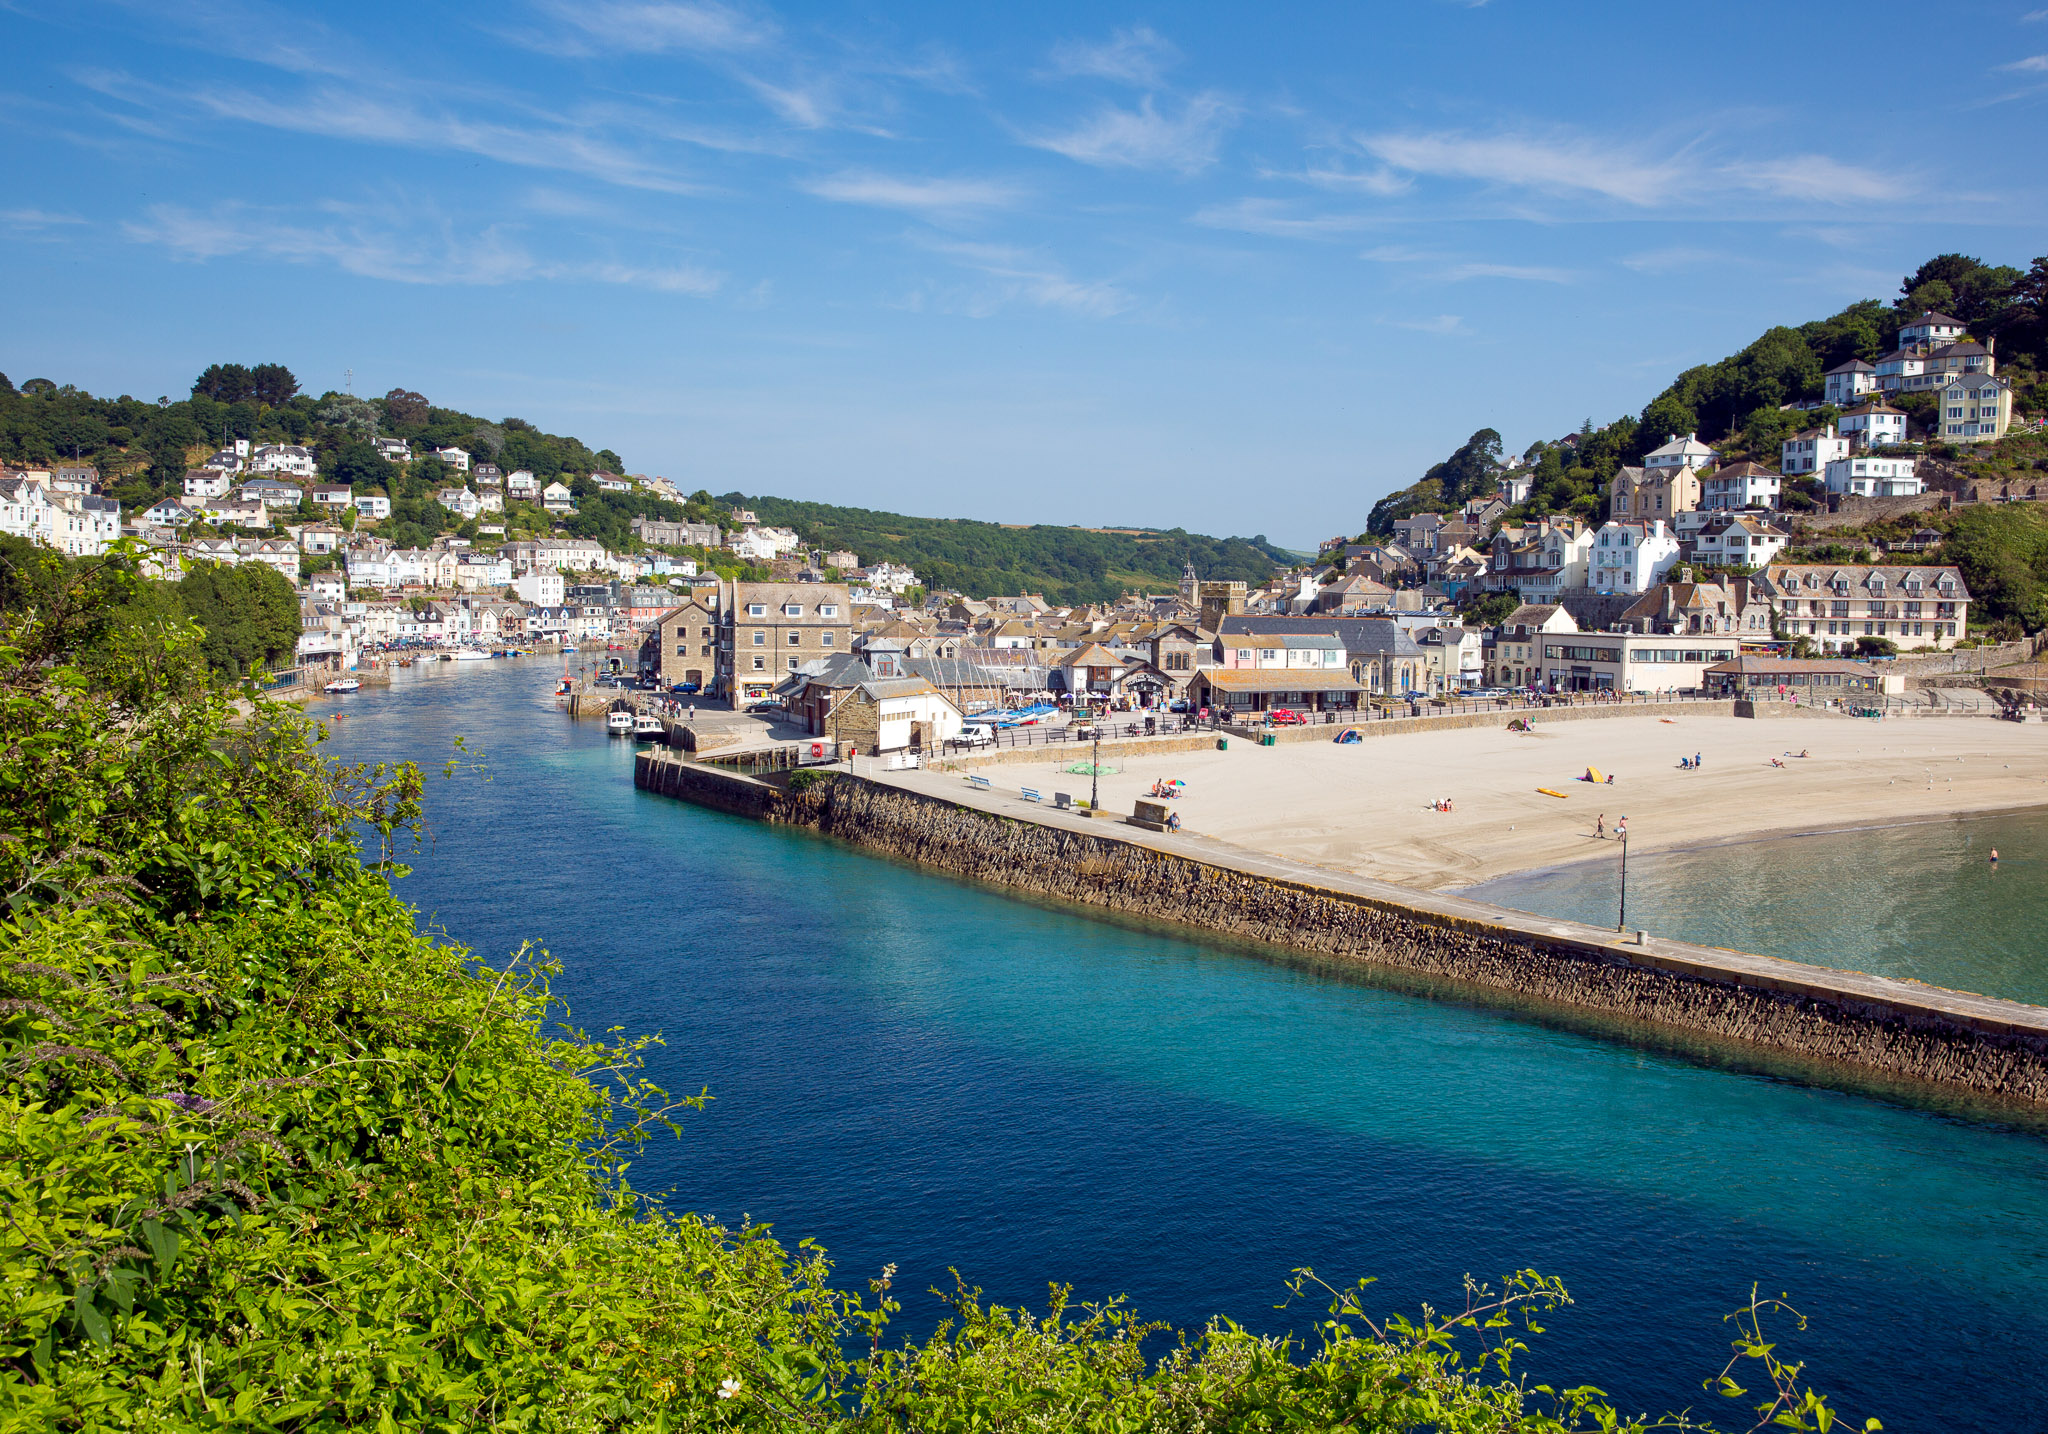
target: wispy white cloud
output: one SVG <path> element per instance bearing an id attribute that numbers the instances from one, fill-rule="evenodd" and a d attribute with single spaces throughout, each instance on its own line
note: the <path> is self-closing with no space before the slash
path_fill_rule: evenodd
<path id="1" fill-rule="evenodd" d="M 82 224 L 86 222 L 81 216 L 52 212 L 36 208 L 0 209 L 0 224 L 20 229 L 35 230 Z"/>
<path id="2" fill-rule="evenodd" d="M 1612 143 L 1561 130 L 1545 133 L 1406 133 L 1363 136 L 1359 143 L 1392 169 L 1557 194 L 1592 194 L 1646 210 L 1740 191 L 1835 205 L 1898 200 L 1912 193 L 1905 179 L 1814 154 L 1722 161 L 1703 156 L 1699 142 L 1663 152 L 1650 146 Z"/>
<path id="3" fill-rule="evenodd" d="M 1151 169 L 1174 169 L 1191 174 L 1213 164 L 1222 132 L 1235 120 L 1236 110 L 1218 94 L 1204 93 L 1187 99 L 1178 116 L 1159 113 L 1151 96 L 1144 97 L 1134 111 L 1107 105 L 1090 119 L 1064 133 L 1027 137 L 1027 143 L 1093 166 Z"/>
<path id="4" fill-rule="evenodd" d="M 1005 245 L 923 240 L 924 247 L 984 276 L 988 282 L 962 290 L 941 290 L 936 297 L 940 307 L 973 317 L 986 317 L 1019 304 L 1098 319 L 1110 318 L 1136 307 L 1137 297 L 1112 282 L 1073 279 L 1061 266 L 1032 251 Z"/>
<path id="5" fill-rule="evenodd" d="M 1442 314 L 1432 318 L 1407 320 L 1389 319 L 1381 321 L 1396 327 L 1419 332 L 1442 335 L 1462 334 L 1468 332 L 1460 315 Z"/>
<path id="6" fill-rule="evenodd" d="M 1230 203 L 1209 205 L 1196 212 L 1192 222 L 1207 227 L 1282 238 L 1334 240 L 1356 232 L 1372 223 L 1366 216 L 1342 214 L 1298 214 L 1291 205 L 1275 199 L 1248 197 Z"/>
<path id="7" fill-rule="evenodd" d="M 420 222 L 386 208 L 328 204 L 320 217 L 305 219 L 239 205 L 200 211 L 167 204 L 150 207 L 144 219 L 123 225 L 130 239 L 162 247 L 191 262 L 250 257 L 297 264 L 325 263 L 362 277 L 419 285 L 494 285 L 541 280 L 621 285 L 671 294 L 709 296 L 721 289 L 725 276 L 690 265 L 635 265 L 612 260 L 562 261 L 535 256 L 507 226 L 491 225 L 467 233 L 446 222 Z"/>
<path id="8" fill-rule="evenodd" d="M 173 114 L 252 124 L 274 129 L 411 149 L 472 154 L 515 166 L 573 173 L 615 185 L 674 193 L 694 193 L 698 186 L 674 170 L 613 141 L 598 128 L 569 117 L 476 118 L 402 97 L 355 87 L 321 85 L 302 95 L 279 97 L 239 87 L 198 88 L 173 92 L 119 73 L 82 70 L 74 78 L 111 98 Z"/>
<path id="9" fill-rule="evenodd" d="M 2020 72 L 2041 72 L 2048 71 L 2048 53 L 2026 57 L 1998 67 L 2000 70 Z"/>
<path id="10" fill-rule="evenodd" d="M 513 37 L 543 52 L 572 54 L 697 52 L 722 53 L 750 50 L 768 42 L 777 34 L 773 23 L 712 0 L 536 0 L 536 10 L 556 23 L 545 31 L 532 31 Z"/>
<path id="11" fill-rule="evenodd" d="M 1568 284 L 1575 281 L 1575 276 L 1567 270 L 1544 266 L 1517 265 L 1483 262 L 1467 262 L 1451 265 L 1441 276 L 1448 281 L 1457 282 L 1481 278 L 1493 278 L 1520 281 L 1559 284 Z"/>
<path id="12" fill-rule="evenodd" d="M 1620 264 L 1635 272 L 1652 275 L 1659 275 L 1726 262 L 1728 255 L 1702 248 L 1681 246 L 1671 246 L 1622 257 Z"/>
<path id="13" fill-rule="evenodd" d="M 1358 171 L 1338 165 L 1322 164 L 1295 171 L 1261 169 L 1258 176 L 1263 179 L 1296 181 L 1334 192 L 1360 192 L 1383 196 L 1399 195 L 1412 188 L 1412 178 L 1384 167 Z"/>
<path id="14" fill-rule="evenodd" d="M 838 202 L 909 211 L 926 215 L 958 214 L 976 210 L 1008 208 L 1023 197 L 1019 188 L 999 181 L 967 178 L 910 178 L 863 171 L 848 171 L 806 182 L 801 187 L 813 195 Z"/>
<path id="15" fill-rule="evenodd" d="M 1116 30 L 1109 40 L 1101 42 L 1068 41 L 1053 48 L 1052 61 L 1056 71 L 1065 75 L 1104 78 L 1144 87 L 1160 85 L 1164 72 L 1180 59 L 1180 50 L 1148 26 L 1140 26 Z"/>

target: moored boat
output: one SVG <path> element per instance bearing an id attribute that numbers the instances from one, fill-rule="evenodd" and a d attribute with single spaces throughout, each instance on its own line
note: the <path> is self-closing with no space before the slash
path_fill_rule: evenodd
<path id="1" fill-rule="evenodd" d="M 323 688 L 323 692 L 330 694 L 339 694 L 352 693 L 361 689 L 361 682 L 352 677 L 344 677 L 326 683 Z"/>
<path id="2" fill-rule="evenodd" d="M 656 717 L 643 713 L 635 720 L 633 729 L 636 739 L 659 739 L 665 737 L 666 730 L 662 722 Z"/>
<path id="3" fill-rule="evenodd" d="M 609 732 L 615 735 L 629 735 L 634 731 L 635 721 L 633 713 L 622 710 L 615 710 L 607 715 L 607 727 Z"/>

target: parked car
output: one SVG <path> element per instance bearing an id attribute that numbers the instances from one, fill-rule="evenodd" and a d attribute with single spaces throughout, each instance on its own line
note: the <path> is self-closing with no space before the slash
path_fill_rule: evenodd
<path id="1" fill-rule="evenodd" d="M 1265 715 L 1268 725 L 1278 726 L 1305 725 L 1308 720 L 1299 713 L 1287 708 L 1274 708 Z"/>
<path id="2" fill-rule="evenodd" d="M 959 744 L 970 746 L 991 745 L 995 740 L 994 733 L 988 725 L 981 723 L 968 723 L 962 727 L 956 739 Z"/>
<path id="3" fill-rule="evenodd" d="M 701 690 L 701 684 L 689 682 L 681 682 L 673 685 L 671 691 L 677 694 L 690 695 L 698 694 Z"/>
<path id="4" fill-rule="evenodd" d="M 783 704 L 772 700 L 761 700 L 747 705 L 744 710 L 747 714 L 780 714 L 784 712 Z"/>

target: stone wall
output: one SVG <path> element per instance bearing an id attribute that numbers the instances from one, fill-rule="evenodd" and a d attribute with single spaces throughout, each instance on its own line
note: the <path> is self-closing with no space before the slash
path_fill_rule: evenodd
<path id="1" fill-rule="evenodd" d="M 1202 861 L 1121 839 L 1018 820 L 838 773 L 796 794 L 650 754 L 635 769 L 639 785 L 723 809 L 806 827 L 924 866 L 1079 905 L 1166 920 L 1494 992 L 1498 999 L 1542 1004 L 1733 1041 L 1879 1078 L 1934 1082 L 2005 1100 L 2048 1104 L 2048 1021 L 2012 1003 L 1976 1001 L 1977 1014 L 1942 1008 L 1941 1000 L 1868 995 L 1872 982 L 1822 971 L 1665 942 L 1634 949 L 1599 939 L 1599 934 L 1468 902 L 1452 902 L 1465 916 L 1430 909 L 1430 898 L 1380 900 Z"/>
<path id="2" fill-rule="evenodd" d="M 2048 635 L 2005 643 L 1937 653 L 1902 655 L 1891 662 L 1886 670 L 1905 677 L 1910 683 L 1913 679 L 1960 673 L 1981 673 L 1993 669 L 2030 661 L 2048 645 Z"/>

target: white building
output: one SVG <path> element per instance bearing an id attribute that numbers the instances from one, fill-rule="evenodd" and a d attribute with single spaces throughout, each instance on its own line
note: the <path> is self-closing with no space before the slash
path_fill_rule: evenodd
<path id="1" fill-rule="evenodd" d="M 219 527 L 267 528 L 270 524 L 269 511 L 262 502 L 227 499 L 212 499 L 199 504 L 197 511 L 202 520 Z"/>
<path id="2" fill-rule="evenodd" d="M 342 572 L 330 569 L 314 575 L 308 580 L 307 589 L 310 596 L 318 601 L 339 602 L 347 596 L 347 579 Z"/>
<path id="3" fill-rule="evenodd" d="M 1526 472 L 1501 474 L 1497 480 L 1500 498 L 1512 507 L 1527 501 L 1533 486 L 1533 475 Z"/>
<path id="4" fill-rule="evenodd" d="M 1877 371 L 1874 365 L 1860 359 L 1853 359 L 1828 371 L 1824 376 L 1824 402 L 1837 407 L 1847 407 L 1877 387 Z"/>
<path id="5" fill-rule="evenodd" d="M 1940 433 L 1945 442 L 1976 443 L 1992 441 L 2005 435 L 2011 422 L 2011 385 L 2006 379 L 1983 373 L 1968 373 L 1949 376 L 1939 392 Z"/>
<path id="6" fill-rule="evenodd" d="M 304 499 L 305 490 L 297 485 L 271 479 L 258 479 L 242 484 L 238 493 L 243 502 L 257 502 L 270 509 L 296 508 Z"/>
<path id="7" fill-rule="evenodd" d="M 316 463 L 311 449 L 297 445 L 263 445 L 254 449 L 248 464 L 250 472 L 277 474 L 310 479 L 316 475 Z"/>
<path id="8" fill-rule="evenodd" d="M 765 536 L 760 529 L 751 528 L 732 534 L 727 540 L 727 546 L 735 555 L 752 562 L 764 563 L 772 561 L 779 552 L 773 541 Z"/>
<path id="9" fill-rule="evenodd" d="M 436 449 L 435 456 L 449 465 L 466 474 L 471 467 L 471 454 L 458 446 Z"/>
<path id="10" fill-rule="evenodd" d="M 375 521 L 389 518 L 391 511 L 391 500 L 383 494 L 363 494 L 353 497 L 353 505 L 361 519 Z"/>
<path id="11" fill-rule="evenodd" d="M 474 519 L 480 510 L 478 496 L 467 488 L 445 488 L 437 491 L 436 499 L 440 506 L 464 520 Z"/>
<path id="12" fill-rule="evenodd" d="M 1679 559 L 1681 544 L 1661 520 L 1645 522 L 1611 520 L 1600 529 L 1590 554 L 1588 583 L 1595 591 L 1640 594 L 1656 583 Z"/>
<path id="13" fill-rule="evenodd" d="M 1716 460 L 1715 450 L 1696 439 L 1696 434 L 1690 433 L 1681 438 L 1673 434 L 1667 443 L 1653 450 L 1645 456 L 1642 466 L 1646 470 L 1690 468 L 1703 474 L 1712 468 Z"/>
<path id="14" fill-rule="evenodd" d="M 1825 483 L 1828 493 L 1849 496 L 1880 497 L 1916 496 L 1924 491 L 1924 485 L 1917 474 L 1917 461 L 1910 457 L 1885 457 L 1857 455 L 1833 460 L 1825 468 Z"/>
<path id="15" fill-rule="evenodd" d="M 1692 538 L 1690 557 L 1701 563 L 1763 568 L 1775 559 L 1791 540 L 1791 534 L 1758 515 L 1750 513 L 1719 513 Z"/>
<path id="16" fill-rule="evenodd" d="M 174 499 L 163 499 L 139 515 L 139 522 L 157 526 L 182 527 L 196 520 L 198 515 L 191 509 Z"/>
<path id="17" fill-rule="evenodd" d="M 1923 311 L 1920 315 L 1902 327 L 1897 335 L 1900 348 L 1914 348 L 1929 349 L 1960 340 L 1965 336 L 1966 326 L 1958 319 L 1932 311 Z"/>
<path id="18" fill-rule="evenodd" d="M 920 585 L 920 580 L 914 571 L 903 565 L 881 562 L 870 567 L 867 574 L 867 585 L 897 595 L 901 594 L 911 587 Z"/>
<path id="19" fill-rule="evenodd" d="M 508 496 L 517 499 L 531 499 L 538 494 L 540 486 L 534 473 L 529 470 L 517 469 L 505 476 L 505 488 Z"/>
<path id="20" fill-rule="evenodd" d="M 1749 509 L 1776 509 L 1781 496 L 1782 478 L 1780 474 L 1755 463 L 1743 462 L 1718 470 L 1703 480 L 1701 510 L 1708 513 Z"/>
<path id="21" fill-rule="evenodd" d="M 410 445 L 406 440 L 382 436 L 372 439 L 373 444 L 380 456 L 387 461 L 399 464 L 407 464 L 413 460 Z"/>
<path id="22" fill-rule="evenodd" d="M 552 513 L 570 513 L 576 511 L 573 495 L 570 489 L 559 482 L 548 484 L 541 494 L 543 508 Z"/>
<path id="23" fill-rule="evenodd" d="M 1848 456 L 1851 446 L 1848 439 L 1839 436 L 1833 424 L 1821 428 L 1802 431 L 1781 442 L 1780 470 L 1785 475 L 1802 476 L 1821 472 L 1833 461 Z"/>
<path id="24" fill-rule="evenodd" d="M 1907 436 L 1907 415 L 1901 410 L 1873 399 L 1851 408 L 1841 415 L 1838 426 L 1841 436 L 1850 441 L 1852 448 L 1867 450 L 1871 448 L 1904 444 Z"/>
<path id="25" fill-rule="evenodd" d="M 234 482 L 229 470 L 209 466 L 188 471 L 184 476 L 183 485 L 184 496 L 188 498 L 218 498 L 226 495 Z"/>
<path id="26" fill-rule="evenodd" d="M 342 509 L 352 506 L 353 494 L 350 487 L 343 485 L 316 484 L 310 490 L 310 498 L 315 506 Z"/>
<path id="27" fill-rule="evenodd" d="M 560 607 L 565 599 L 565 580 L 559 570 L 538 567 L 512 580 L 510 584 L 521 600 L 532 606 Z"/>

